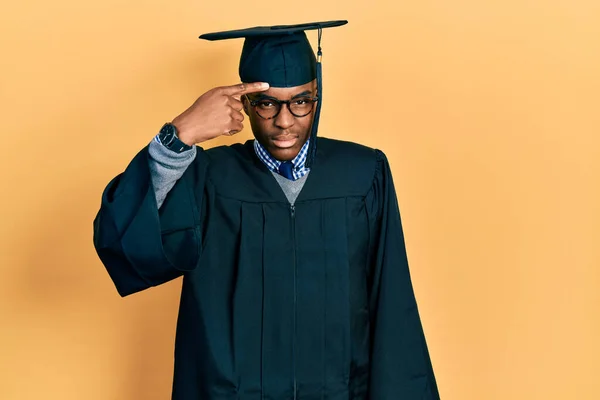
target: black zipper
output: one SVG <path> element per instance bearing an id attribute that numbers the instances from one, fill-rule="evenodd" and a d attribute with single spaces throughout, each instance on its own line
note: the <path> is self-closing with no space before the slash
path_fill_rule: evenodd
<path id="1" fill-rule="evenodd" d="M 293 390 L 294 392 L 293 399 L 296 400 L 297 398 L 296 356 L 297 327 L 297 284 L 296 280 L 297 276 L 296 255 L 296 246 L 295 223 L 295 206 L 293 203 L 290 208 L 291 215 L 292 233 L 292 238 L 293 270 L 293 340 L 292 346 L 293 356 Z"/>

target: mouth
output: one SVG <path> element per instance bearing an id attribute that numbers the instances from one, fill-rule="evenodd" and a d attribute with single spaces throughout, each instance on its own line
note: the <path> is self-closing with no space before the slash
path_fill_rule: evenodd
<path id="1" fill-rule="evenodd" d="M 271 139 L 275 147 L 282 149 L 285 149 L 293 147 L 297 142 L 298 141 L 298 137 L 297 136 L 289 135 L 283 135 L 279 136 L 276 136 Z"/>

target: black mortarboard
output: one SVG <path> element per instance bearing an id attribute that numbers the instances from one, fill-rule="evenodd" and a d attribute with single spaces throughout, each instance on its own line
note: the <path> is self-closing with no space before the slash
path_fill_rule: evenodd
<path id="1" fill-rule="evenodd" d="M 293 87 L 305 84 L 315 79 L 317 80 L 317 94 L 318 100 L 311 132 L 311 144 L 309 150 L 307 164 L 312 164 L 316 150 L 316 138 L 323 96 L 322 91 L 321 52 L 321 43 L 322 29 L 331 27 L 335 27 L 347 24 L 346 20 L 317 22 L 293 25 L 283 25 L 267 27 L 258 27 L 204 34 L 199 37 L 208 40 L 218 40 L 238 38 L 245 38 L 239 65 L 239 73 L 241 81 L 246 83 L 255 82 L 265 82 L 274 87 Z M 304 30 L 318 30 L 318 50 L 316 58 Z"/>

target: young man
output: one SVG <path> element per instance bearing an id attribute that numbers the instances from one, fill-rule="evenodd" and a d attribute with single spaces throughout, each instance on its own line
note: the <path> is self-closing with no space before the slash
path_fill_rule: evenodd
<path id="1" fill-rule="evenodd" d="M 439 397 L 411 283 L 397 201 L 388 163 L 383 152 L 352 143 L 316 137 L 322 95 L 320 66 L 303 31 L 318 28 L 320 41 L 321 29 L 346 24 L 346 20 L 293 26 L 258 28 L 204 35 L 209 40 L 246 37 L 240 63 L 241 85 L 215 88 L 202 95 L 192 106 L 163 127 L 153 141 L 136 156 L 124 172 L 111 181 L 103 194 L 101 208 L 94 223 L 94 242 L 99 255 L 122 297 L 184 275 L 176 339 L 173 398 L 180 400 L 204 399 L 277 400 L 298 399 L 431 400 Z M 223 134 L 234 134 L 242 129 L 243 112 L 248 115 L 256 141 L 204 150 L 197 146 Z"/>

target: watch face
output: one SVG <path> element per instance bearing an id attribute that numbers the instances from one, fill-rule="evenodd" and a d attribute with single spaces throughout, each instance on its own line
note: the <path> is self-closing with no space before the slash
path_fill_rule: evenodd
<path id="1" fill-rule="evenodd" d="M 175 126 L 171 124 L 167 123 L 161 128 L 159 138 L 163 145 L 169 147 L 170 144 L 172 144 L 175 137 Z"/>
<path id="2" fill-rule="evenodd" d="M 159 139 L 162 144 L 169 149 L 179 153 L 186 150 L 192 149 L 192 147 L 184 143 L 178 139 L 177 134 L 177 130 L 175 126 L 170 123 L 166 123 L 161 129 L 159 135 Z"/>

